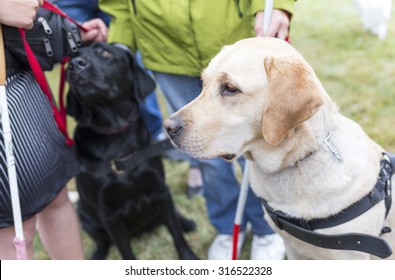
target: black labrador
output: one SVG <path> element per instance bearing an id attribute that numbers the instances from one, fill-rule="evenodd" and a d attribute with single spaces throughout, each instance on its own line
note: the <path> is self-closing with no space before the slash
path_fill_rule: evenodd
<path id="1" fill-rule="evenodd" d="M 81 164 L 81 171 L 76 178 L 77 186 L 80 197 L 78 204 L 78 210 L 83 228 L 94 240 L 97 246 L 91 259 L 106 259 L 111 243 L 116 245 L 123 259 L 135 259 L 130 243 L 132 237 L 142 234 L 162 224 L 166 225 L 173 238 L 176 249 L 181 259 L 197 259 L 182 234 L 196 229 L 194 222 L 181 216 L 176 209 L 164 178 L 164 171 L 161 156 L 149 158 L 132 168 L 121 170 L 114 168 L 114 161 L 150 147 L 151 137 L 143 119 L 139 114 L 139 102 L 143 101 L 146 95 L 154 90 L 155 83 L 136 63 L 133 55 L 122 45 L 102 43 L 96 43 L 80 49 L 78 55 L 71 60 L 67 72 L 67 77 L 70 87 L 68 98 L 68 113 L 74 117 L 78 123 L 74 135 L 76 151 Z"/>

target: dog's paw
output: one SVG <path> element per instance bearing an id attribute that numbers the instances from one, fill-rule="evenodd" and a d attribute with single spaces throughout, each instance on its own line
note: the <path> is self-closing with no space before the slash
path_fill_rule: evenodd
<path id="1" fill-rule="evenodd" d="M 180 255 L 180 259 L 183 260 L 199 260 L 199 258 L 188 248 L 183 249 L 185 250 L 181 250 Z"/>

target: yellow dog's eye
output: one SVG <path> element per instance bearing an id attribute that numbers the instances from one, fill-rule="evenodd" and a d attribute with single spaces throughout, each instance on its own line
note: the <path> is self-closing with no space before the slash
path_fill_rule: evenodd
<path id="1" fill-rule="evenodd" d="M 242 92 L 241 91 L 239 88 L 238 88 L 228 83 L 226 83 L 222 86 L 222 90 L 221 91 L 223 95 L 234 95 Z"/>

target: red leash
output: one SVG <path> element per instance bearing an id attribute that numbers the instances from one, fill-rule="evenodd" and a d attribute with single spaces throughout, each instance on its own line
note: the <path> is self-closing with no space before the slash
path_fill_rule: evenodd
<path id="1" fill-rule="evenodd" d="M 73 23 L 80 29 L 85 32 L 90 31 L 84 27 L 76 21 L 61 10 L 52 4 L 46 1 L 44 1 L 44 3 L 42 7 L 59 15 L 67 19 Z"/>
<path id="2" fill-rule="evenodd" d="M 55 104 L 48 84 L 44 74 L 40 65 L 38 61 L 26 39 L 25 29 L 19 29 L 20 34 L 23 40 L 25 50 L 29 63 L 34 75 L 37 82 L 50 103 L 53 113 L 56 122 L 59 129 L 64 135 L 66 138 L 66 144 L 69 146 L 73 145 L 74 141 L 70 138 L 67 132 L 66 125 L 60 113 Z"/>
<path id="3" fill-rule="evenodd" d="M 63 99 L 64 95 L 65 75 L 65 71 L 64 64 L 68 62 L 68 58 L 64 58 L 61 65 L 61 77 L 59 95 L 59 105 L 60 109 L 57 108 L 52 97 L 51 91 L 43 71 L 40 65 L 29 44 L 26 39 L 25 29 L 19 29 L 19 31 L 23 41 L 24 47 L 29 63 L 34 75 L 37 82 L 50 103 L 56 123 L 59 129 L 66 138 L 66 145 L 71 146 L 75 143 L 69 136 L 67 131 L 66 120 L 66 111 Z M 78 27 L 85 32 L 89 31 L 77 22 L 62 11 L 50 3 L 45 0 L 42 8 L 49 10 L 65 18 L 74 23 Z"/>
<path id="4" fill-rule="evenodd" d="M 69 62 L 69 58 L 65 57 L 61 63 L 60 76 L 59 95 L 59 103 L 60 113 L 63 120 L 66 124 L 66 107 L 64 103 L 64 91 L 66 80 L 66 71 L 65 64 Z"/>

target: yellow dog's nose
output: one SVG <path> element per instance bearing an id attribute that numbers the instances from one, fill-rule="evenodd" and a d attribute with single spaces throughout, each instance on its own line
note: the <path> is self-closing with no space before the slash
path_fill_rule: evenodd
<path id="1" fill-rule="evenodd" d="M 178 135 L 182 132 L 183 128 L 181 120 L 179 118 L 171 117 L 164 121 L 163 126 L 170 137 L 173 137 Z"/>

